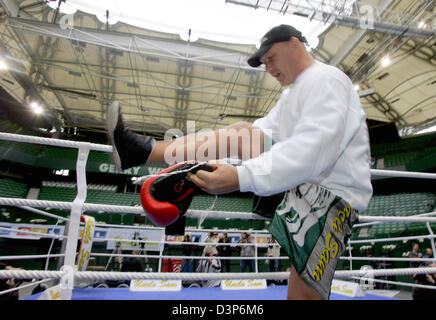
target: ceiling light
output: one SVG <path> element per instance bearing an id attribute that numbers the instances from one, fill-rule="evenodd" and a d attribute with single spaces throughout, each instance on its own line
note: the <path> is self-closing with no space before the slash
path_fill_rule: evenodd
<path id="1" fill-rule="evenodd" d="M 39 114 L 41 114 L 43 112 L 43 108 L 36 102 L 31 102 L 30 105 L 34 113 Z"/>
<path id="2" fill-rule="evenodd" d="M 33 108 L 33 112 L 37 114 L 41 114 L 43 111 L 43 110 L 40 106 L 36 106 L 38 107 Z"/>
<path id="3" fill-rule="evenodd" d="M 359 91 L 360 88 L 359 84 L 355 84 L 354 87 L 355 90 L 358 91 Z"/>
<path id="4" fill-rule="evenodd" d="M 426 23 L 423 21 L 421 21 L 420 23 L 419 21 L 418 28 L 422 28 L 421 29 L 426 27 Z"/>
<path id="5" fill-rule="evenodd" d="M 8 65 L 2 60 L 0 60 L 0 70 L 8 70 Z"/>
<path id="6" fill-rule="evenodd" d="M 32 102 L 31 101 L 30 106 L 34 109 L 40 108 L 39 104 L 36 102 Z"/>
<path id="7" fill-rule="evenodd" d="M 383 58 L 381 62 L 381 65 L 384 67 L 388 66 L 389 64 L 390 66 L 391 61 L 389 57 L 387 56 Z"/>

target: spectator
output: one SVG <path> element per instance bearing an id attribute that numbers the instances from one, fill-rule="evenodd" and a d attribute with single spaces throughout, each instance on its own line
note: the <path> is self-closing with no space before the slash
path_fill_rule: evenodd
<path id="1" fill-rule="evenodd" d="M 186 257 L 188 256 L 192 256 L 193 252 L 193 245 L 189 242 L 191 242 L 191 238 L 190 234 L 185 234 L 184 237 L 183 242 L 187 242 L 187 244 L 182 244 L 181 247 L 182 251 L 182 255 Z M 183 258 L 182 261 L 182 268 L 181 272 L 193 272 L 194 264 L 194 263 L 193 259 Z"/>
<path id="2" fill-rule="evenodd" d="M 228 257 L 232 255 L 232 249 L 230 245 L 231 241 L 231 240 L 228 236 L 227 232 L 224 232 L 219 238 L 218 244 L 219 243 L 223 243 L 227 245 L 222 245 L 217 247 L 218 251 L 218 255 L 221 257 Z M 221 271 L 224 271 L 224 266 L 225 268 L 225 272 L 230 272 L 230 260 L 225 259 L 227 260 L 221 260 L 222 266 L 223 267 Z"/>
<path id="3" fill-rule="evenodd" d="M 145 268 L 144 265 L 143 260 L 139 257 L 135 256 L 137 257 L 129 257 L 123 258 L 123 263 L 122 263 L 120 271 L 123 272 L 143 272 Z M 104 282 L 110 286 L 108 287 L 119 287 L 121 283 L 122 284 L 130 285 L 130 280 L 127 280 L 123 281 L 106 281 Z M 142 252 L 139 250 L 133 250 L 129 252 L 128 253 L 128 254 L 133 255 L 138 255 Z"/>
<path id="4" fill-rule="evenodd" d="M 280 247 L 274 237 L 273 238 L 272 234 L 268 240 L 268 245 L 269 243 L 266 256 L 267 255 L 270 259 L 266 261 L 268 262 L 269 272 L 278 272 L 279 270 L 279 259 L 276 258 L 280 256 Z"/>
<path id="5" fill-rule="evenodd" d="M 221 261 L 218 259 L 216 259 L 216 254 L 214 254 L 214 252 L 213 247 L 208 247 L 202 255 L 205 259 L 201 259 L 198 266 L 196 270 L 196 272 L 203 272 L 207 273 L 209 272 L 213 273 L 217 273 L 221 272 Z M 208 281 L 202 282 L 202 286 L 205 287 L 215 287 L 220 285 L 220 280 L 210 280 Z"/>
<path id="6" fill-rule="evenodd" d="M 426 248 L 425 251 L 425 255 L 424 253 L 423 258 L 433 258 L 433 252 L 431 248 Z M 429 261 L 425 262 L 425 263 L 429 263 L 427 262 Z"/>
<path id="7" fill-rule="evenodd" d="M 241 257 L 254 257 L 255 253 L 255 249 L 251 242 L 250 235 L 249 233 L 241 233 L 241 238 L 239 242 L 238 247 L 240 247 L 240 253 Z M 247 264 L 250 269 L 250 272 L 255 272 L 254 264 L 254 260 L 252 259 L 241 259 L 241 272 L 246 272 Z"/>
<path id="8" fill-rule="evenodd" d="M 217 234 L 214 232 L 209 232 L 208 236 L 207 237 L 204 241 L 206 243 L 211 243 L 216 244 L 218 241 Z M 205 253 L 210 250 L 212 250 L 213 254 L 214 255 L 218 255 L 218 251 L 217 250 L 216 245 L 209 245 L 204 247 L 203 253 Z"/>
<path id="9" fill-rule="evenodd" d="M 413 300 L 436 300 L 436 289 L 414 287 L 412 293 Z M 436 286 L 436 274 L 415 274 L 413 277 L 416 284 L 423 285 L 432 286 Z M 436 263 L 430 262 L 429 263 L 420 265 L 422 267 L 436 267 Z"/>
<path id="10" fill-rule="evenodd" d="M 114 256 L 113 271 L 121 271 L 124 258 L 120 255 L 122 254 L 121 242 L 117 241 L 116 244 L 116 246 L 113 252 Z"/>
<path id="11" fill-rule="evenodd" d="M 144 267 L 142 259 L 138 257 L 127 257 L 124 261 L 122 265 L 121 270 L 123 272 L 142 272 L 144 271 Z M 141 254 L 139 250 L 134 250 L 129 253 L 132 255 L 137 255 Z"/>
<path id="12" fill-rule="evenodd" d="M 48 290 L 48 288 L 47 284 L 43 283 L 38 284 L 36 287 L 33 288 L 31 296 L 32 295 L 33 295 L 37 294 L 41 292 L 44 292 L 47 288 Z"/>
<path id="13" fill-rule="evenodd" d="M 0 292 L 19 287 L 23 281 L 15 279 L 11 278 L 12 279 L 0 279 Z M 19 298 L 19 291 L 18 289 L 11 292 L 3 294 L 0 294 L 0 300 L 18 300 Z M 15 268 L 9 265 L 3 264 L 5 263 L 0 263 L 0 270 L 24 270 L 21 268 Z"/>
<path id="14" fill-rule="evenodd" d="M 422 255 L 419 251 L 419 247 L 418 243 L 414 243 L 413 246 L 412 251 L 409 252 L 408 257 L 411 258 L 418 258 L 418 259 L 422 257 Z M 421 263 L 422 262 L 416 262 L 410 261 L 409 263 L 410 267 L 419 267 Z"/>
<path id="15" fill-rule="evenodd" d="M 196 244 L 194 244 L 193 247 L 193 256 L 200 256 L 201 254 L 201 249 L 200 245 Z M 193 259 L 193 270 L 196 270 L 197 268 L 198 263 L 197 259 Z M 192 237 L 191 240 L 193 240 L 194 243 L 198 243 L 200 238 L 197 235 L 196 237 Z"/>

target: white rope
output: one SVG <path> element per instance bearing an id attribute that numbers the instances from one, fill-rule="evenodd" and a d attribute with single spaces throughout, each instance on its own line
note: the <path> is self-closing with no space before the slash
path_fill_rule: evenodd
<path id="1" fill-rule="evenodd" d="M 374 221 L 383 222 L 403 222 L 424 223 L 429 222 L 433 223 L 436 222 L 436 217 L 426 217 L 400 216 L 402 217 L 396 216 L 367 216 L 359 215 L 359 222 L 370 222 Z"/>
<path id="2" fill-rule="evenodd" d="M 18 279 L 58 279 L 62 277 L 65 273 L 66 272 L 60 271 L 50 271 L 28 270 L 0 270 L 0 279 L 13 279 L 11 278 Z"/>
<path id="3" fill-rule="evenodd" d="M 239 279 L 243 280 L 248 279 L 286 279 L 289 277 L 289 273 L 284 272 L 268 273 L 157 273 L 135 272 L 101 272 L 85 271 L 87 272 L 77 273 L 74 276 L 81 280 L 93 279 L 100 280 L 121 280 L 144 279 L 180 280 L 190 281 L 221 280 L 228 280 Z"/>
<path id="4" fill-rule="evenodd" d="M 67 202 L 44 200 L 23 199 L 15 198 L 10 198 L 0 197 L 0 205 L 17 206 L 26 206 L 58 209 L 69 210 L 72 208 L 73 204 L 72 202 Z M 124 213 L 143 214 L 144 212 L 143 207 L 117 206 L 113 205 L 91 204 L 87 204 L 85 203 L 83 207 L 87 211 L 103 211 L 115 213 Z"/>
<path id="5" fill-rule="evenodd" d="M 416 178 L 431 179 L 436 179 L 436 174 L 432 173 L 415 172 L 401 171 L 393 170 L 389 170 L 371 169 L 370 172 L 372 176 L 396 177 Z"/>
<path id="6" fill-rule="evenodd" d="M 284 280 L 289 278 L 290 272 L 273 272 L 251 273 L 162 273 L 140 272 L 116 272 L 94 271 L 74 272 L 75 279 L 82 280 L 116 280 L 149 279 L 170 280 L 203 281 L 207 280 L 258 279 L 269 279 Z M 0 279 L 6 279 L 10 278 L 21 279 L 33 279 L 56 278 L 60 278 L 66 274 L 62 271 L 48 271 L 26 270 L 0 270 Z M 426 268 L 409 268 L 383 269 L 371 270 L 371 274 L 375 277 L 384 276 L 423 274 L 432 274 L 436 273 L 436 267 Z M 366 270 L 342 270 L 335 272 L 335 278 L 351 278 L 357 276 L 365 276 L 369 272 Z"/>
<path id="7" fill-rule="evenodd" d="M 42 283 L 50 281 L 52 279 L 45 279 L 40 281 L 34 282 L 32 282 L 15 287 L 7 290 L 1 291 L 0 294 L 1 295 L 15 291 L 23 289 L 29 287 L 36 286 Z"/>
<path id="8" fill-rule="evenodd" d="M 130 257 L 160 259 L 160 258 L 165 259 L 181 260 L 185 259 L 190 260 L 196 260 L 209 259 L 209 257 L 201 256 L 187 256 L 165 255 L 138 255 L 126 254 L 104 253 L 91 253 L 91 256 L 102 257 Z M 286 260 L 290 259 L 286 256 L 272 257 L 267 256 L 259 257 L 250 256 L 245 257 L 237 256 L 239 257 L 231 256 L 214 256 L 210 258 L 221 260 L 276 260 L 274 259 L 281 260 Z"/>
<path id="9" fill-rule="evenodd" d="M 72 207 L 72 202 L 67 202 L 44 200 L 38 200 L 14 198 L 0 197 L 0 205 L 13 206 L 24 206 L 70 210 Z M 101 211 L 113 213 L 140 214 L 144 214 L 144 210 L 142 206 L 125 206 L 109 205 L 86 203 L 83 206 L 84 211 L 97 212 Z M 208 213 L 208 218 L 225 219 L 223 218 L 255 220 L 271 220 L 257 214 L 245 212 L 219 211 L 212 211 Z M 204 210 L 188 210 L 185 216 L 194 217 L 200 217 L 208 211 Z"/>
<path id="10" fill-rule="evenodd" d="M 422 235 L 418 236 L 399 237 L 385 238 L 370 239 L 362 240 L 349 240 L 348 244 L 356 244 L 367 243 L 386 242 L 406 241 L 420 239 L 431 239 L 436 237 L 435 235 Z"/>
<path id="11" fill-rule="evenodd" d="M 397 281 L 393 281 L 377 279 L 364 277 L 352 277 L 352 279 L 357 280 L 362 280 L 370 282 L 374 282 L 379 283 L 396 285 L 403 286 L 418 288 L 428 289 L 432 290 L 436 290 L 436 286 L 432 285 L 425 285 L 413 283 L 409 283 Z"/>
<path id="12" fill-rule="evenodd" d="M 50 255 L 54 244 L 55 239 L 52 239 L 51 241 L 47 255 Z M 49 268 L 50 257 L 47 257 L 46 260 L 45 266 L 44 270 L 48 270 Z M 59 221 L 59 219 L 56 223 L 56 227 L 58 225 Z"/>
<path id="13" fill-rule="evenodd" d="M 354 223 L 353 228 L 362 227 L 372 226 L 373 225 L 385 223 L 385 222 L 378 221 L 374 221 L 374 222 L 363 223 L 355 224 Z M 411 217 L 424 217 L 429 216 L 436 215 L 436 212 L 428 212 L 430 213 L 417 214 L 413 214 L 407 215 L 409 214 L 404 214 L 404 216 Z"/>
<path id="14" fill-rule="evenodd" d="M 385 276 L 400 276 L 404 275 L 425 274 L 432 274 L 436 273 L 436 267 L 421 267 L 416 268 L 405 268 L 383 269 L 378 269 L 370 270 L 372 276 L 376 277 Z M 340 278 L 350 278 L 354 276 L 367 276 L 369 271 L 367 270 L 343 270 L 335 272 L 335 277 Z"/>
<path id="15" fill-rule="evenodd" d="M 214 199 L 210 207 L 205 210 L 207 212 L 203 214 L 198 218 L 198 220 L 197 227 L 200 228 L 205 219 L 206 219 L 211 211 L 215 206 L 216 202 L 218 198 L 218 195 L 216 195 L 215 194 Z"/>
<path id="16" fill-rule="evenodd" d="M 0 260 L 20 260 L 31 259 L 50 258 L 62 257 L 65 255 L 63 254 L 49 254 L 47 255 L 23 255 L 5 256 L 0 256 Z"/>
<path id="17" fill-rule="evenodd" d="M 52 218 L 59 220 L 65 221 L 69 221 L 69 218 L 64 217 L 57 215 L 52 214 L 47 212 L 30 207 L 26 206 L 22 206 L 18 207 L 28 211 Z"/>
<path id="18" fill-rule="evenodd" d="M 0 205 L 17 206 L 43 207 L 48 208 L 62 209 L 66 210 L 71 209 L 73 204 L 70 202 L 65 202 L 45 200 L 24 199 L 0 197 Z M 186 215 L 192 217 L 200 217 L 205 214 L 210 218 L 223 219 L 226 218 L 241 219 L 272 220 L 257 214 L 244 212 L 220 211 L 194 210 L 188 210 Z M 359 215 L 359 222 L 372 222 L 376 221 L 381 222 L 409 222 L 424 223 L 429 222 L 433 223 L 436 222 L 436 217 L 430 217 L 404 216 L 400 217 L 396 216 L 369 216 Z M 99 212 L 100 211 L 115 213 L 145 214 L 142 206 L 124 206 L 108 205 L 85 203 L 83 207 L 85 211 Z"/>
<path id="19" fill-rule="evenodd" d="M 14 134 L 10 133 L 0 132 L 0 139 L 11 141 L 27 143 L 47 145 L 62 147 L 72 148 L 76 148 L 85 147 L 91 150 L 104 152 L 111 153 L 113 150 L 112 146 L 109 145 L 97 144 L 86 142 L 80 142 L 68 140 L 64 140 L 52 138 L 47 138 L 34 136 Z"/>
<path id="20" fill-rule="evenodd" d="M 372 261 L 392 261 L 413 262 L 417 262 L 415 263 L 424 262 L 429 262 L 436 261 L 436 258 L 405 258 L 397 257 L 399 258 L 393 257 L 357 257 L 341 256 L 340 259 L 343 260 L 351 260 Z"/>

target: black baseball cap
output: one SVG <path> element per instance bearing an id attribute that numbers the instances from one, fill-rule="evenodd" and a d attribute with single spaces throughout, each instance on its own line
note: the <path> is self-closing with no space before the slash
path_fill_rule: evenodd
<path id="1" fill-rule="evenodd" d="M 282 24 L 273 28 L 265 34 L 261 40 L 261 45 L 259 49 L 247 60 L 248 64 L 252 67 L 257 67 L 261 65 L 260 58 L 271 48 L 274 43 L 288 41 L 291 37 L 295 37 L 301 41 L 301 42 L 305 43 L 307 42 L 305 38 L 300 31 L 289 25 Z"/>

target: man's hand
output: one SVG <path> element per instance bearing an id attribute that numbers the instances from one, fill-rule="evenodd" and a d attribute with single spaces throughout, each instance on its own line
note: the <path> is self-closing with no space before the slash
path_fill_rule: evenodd
<path id="1" fill-rule="evenodd" d="M 189 180 L 190 180 L 202 190 L 208 193 L 213 194 L 225 194 L 233 192 L 239 190 L 239 183 L 237 170 L 235 166 L 222 162 L 210 162 L 211 164 L 216 165 L 217 169 L 212 172 L 208 172 L 203 170 L 199 170 L 196 174 L 188 173 L 187 176 Z"/>

